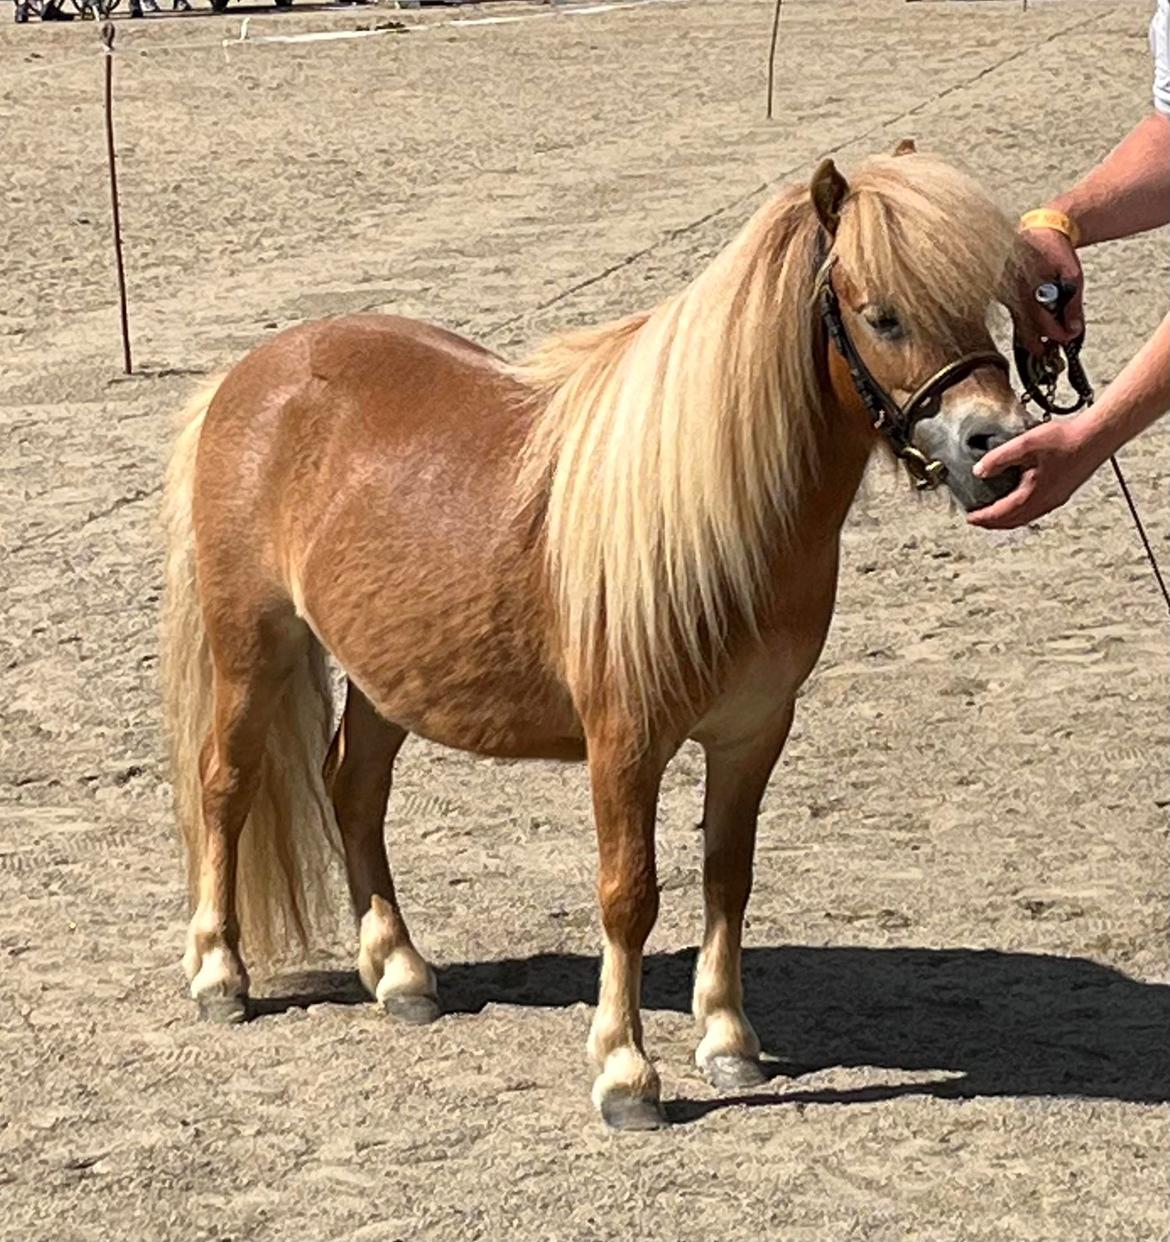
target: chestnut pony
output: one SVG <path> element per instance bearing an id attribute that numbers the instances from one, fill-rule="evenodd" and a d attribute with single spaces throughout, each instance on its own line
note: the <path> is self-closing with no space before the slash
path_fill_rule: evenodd
<path id="1" fill-rule="evenodd" d="M 643 1048 L 640 991 L 643 946 L 657 913 L 654 829 L 660 775 L 686 738 L 706 749 L 703 882 L 706 920 L 694 991 L 698 1066 L 721 1088 L 760 1081 L 759 1042 L 743 1010 L 739 960 L 759 803 L 792 723 L 794 699 L 821 651 L 834 606 L 840 531 L 878 434 L 820 314 L 826 291 L 870 377 L 898 400 L 941 369 L 954 378 L 912 429 L 915 445 L 947 466 L 953 491 L 969 506 L 992 499 L 970 468 L 989 447 L 1024 429 L 1024 416 L 1000 367 L 982 363 L 955 378 L 948 362 L 993 347 L 986 322 L 1012 252 L 1013 228 L 973 182 L 936 159 L 910 154 L 867 161 L 850 185 L 828 160 L 810 183 L 772 198 L 692 283 L 650 311 L 554 339 L 518 366 L 444 330 L 400 318 L 361 314 L 293 327 L 254 349 L 185 417 L 169 469 L 165 507 L 169 541 L 164 626 L 166 706 L 193 908 L 183 967 L 205 1014 L 229 1022 L 244 1017 L 249 983 L 241 942 L 254 962 L 311 933 L 331 852 L 342 852 L 360 937 L 359 977 L 388 1013 L 415 1022 L 439 1015 L 436 975 L 414 946 L 397 904 L 382 834 L 394 760 L 408 733 L 484 755 L 586 760 L 591 777 L 605 953 L 588 1050 L 598 1070 L 592 1098 L 609 1126 L 640 1129 L 660 1123 L 659 1078 Z M 345 708 L 334 735 L 326 656 L 348 676 Z"/>

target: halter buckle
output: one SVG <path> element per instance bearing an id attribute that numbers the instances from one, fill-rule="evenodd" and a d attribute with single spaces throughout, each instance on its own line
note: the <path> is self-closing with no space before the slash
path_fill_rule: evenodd
<path id="1" fill-rule="evenodd" d="M 898 455 L 904 463 L 918 490 L 934 490 L 946 481 L 948 471 L 946 465 L 939 460 L 929 458 L 913 445 L 905 445 Z"/>

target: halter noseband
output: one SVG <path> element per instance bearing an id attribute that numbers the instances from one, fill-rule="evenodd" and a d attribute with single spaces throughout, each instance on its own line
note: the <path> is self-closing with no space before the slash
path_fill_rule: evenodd
<path id="1" fill-rule="evenodd" d="M 1007 373 L 1009 369 L 1007 361 L 996 351 L 973 352 L 945 365 L 918 387 L 904 405 L 899 405 L 872 375 L 849 336 L 841 312 L 840 303 L 832 284 L 831 275 L 835 258 L 830 255 L 821 265 L 817 278 L 816 296 L 829 337 L 847 365 L 856 391 L 870 414 L 874 428 L 885 436 L 894 453 L 904 464 L 919 490 L 934 489 L 946 480 L 948 470 L 942 461 L 929 458 L 910 442 L 916 423 L 938 413 L 939 400 L 945 391 L 984 366 L 995 366 Z"/>

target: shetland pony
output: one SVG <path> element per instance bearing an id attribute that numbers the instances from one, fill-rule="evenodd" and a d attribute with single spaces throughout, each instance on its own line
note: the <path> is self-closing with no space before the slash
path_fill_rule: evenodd
<path id="1" fill-rule="evenodd" d="M 420 1022 L 439 1015 L 436 975 L 414 945 L 398 907 L 382 834 L 395 757 L 408 733 L 483 755 L 586 760 L 592 784 L 604 957 L 588 1048 L 598 1070 L 592 1099 L 610 1127 L 647 1128 L 661 1123 L 659 1078 L 644 1050 L 639 1006 L 643 944 L 657 916 L 654 814 L 662 770 L 688 737 L 706 749 L 703 880 L 706 919 L 694 990 L 698 1066 L 723 1089 L 760 1081 L 759 1042 L 743 1009 L 739 962 L 759 803 L 791 726 L 795 696 L 819 657 L 834 607 L 840 530 L 879 435 L 819 312 L 818 291 L 829 290 L 869 375 L 895 398 L 970 350 L 993 350 L 986 320 L 1012 254 L 1013 227 L 972 181 L 939 161 L 912 154 L 869 160 L 848 184 L 831 163 L 765 204 L 695 281 L 647 312 L 553 339 L 516 366 L 440 328 L 392 316 L 358 315 L 299 325 L 256 347 L 186 414 L 166 480 L 167 567 L 163 625 L 166 713 L 193 908 L 184 963 L 192 994 L 210 1018 L 241 1020 L 250 984 L 240 945 L 254 963 L 311 934 L 331 850 L 342 852 L 359 933 L 358 973 L 389 1014 Z M 971 507 L 994 498 L 970 468 L 989 448 L 1024 429 L 1024 415 L 1001 369 L 980 364 L 944 390 L 914 430 L 915 444 L 946 464 L 954 491 Z M 326 656 L 347 675 L 346 705 L 334 732 Z"/>

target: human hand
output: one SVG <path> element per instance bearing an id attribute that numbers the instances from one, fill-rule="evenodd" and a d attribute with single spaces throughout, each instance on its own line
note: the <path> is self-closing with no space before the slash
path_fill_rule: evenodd
<path id="1" fill-rule="evenodd" d="M 1029 228 L 1020 233 L 1020 271 L 1016 316 L 1016 329 L 1021 342 L 1034 357 L 1043 353 L 1041 337 L 1064 344 L 1076 339 L 1083 331 L 1083 270 L 1076 250 L 1069 237 L 1055 229 Z M 1065 282 L 1076 290 L 1058 319 L 1035 300 L 1036 286 L 1046 282 Z"/>
<path id="2" fill-rule="evenodd" d="M 1108 449 L 1099 443 L 1088 420 L 1082 418 L 1059 422 L 1048 422 L 1032 428 L 991 451 L 974 466 L 974 473 L 982 478 L 996 475 L 1013 466 L 1021 470 L 1020 484 L 1005 497 L 993 504 L 968 515 L 969 524 L 987 529 L 1012 529 L 1034 521 L 1062 505 L 1096 470 L 1108 456 Z"/>

